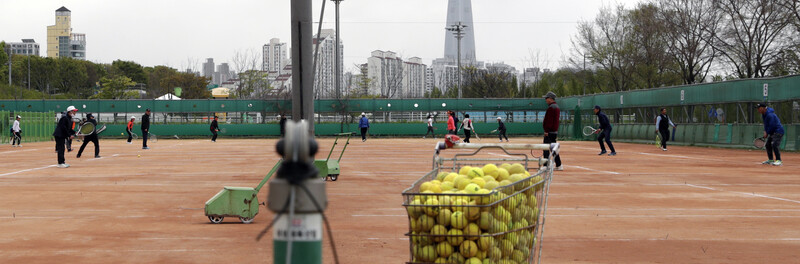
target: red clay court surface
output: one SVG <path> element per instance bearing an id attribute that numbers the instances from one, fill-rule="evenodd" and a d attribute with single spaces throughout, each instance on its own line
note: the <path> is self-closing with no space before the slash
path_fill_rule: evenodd
<path id="1" fill-rule="evenodd" d="M 53 143 L 30 143 L 21 148 L 0 145 L 0 261 L 7 263 L 270 263 L 272 259 L 271 235 L 260 242 L 253 240 L 274 216 L 264 207 L 253 224 L 246 225 L 230 218 L 220 225 L 210 224 L 202 210 L 204 203 L 224 186 L 255 186 L 279 158 L 274 150 L 275 140 L 233 139 L 220 138 L 216 144 L 205 140 L 161 140 L 146 151 L 140 150 L 140 141 L 131 146 L 120 140 L 101 140 L 103 159 L 92 159 L 93 149 L 90 143 L 83 159 L 75 159 L 76 152 L 67 153 L 68 169 L 53 168 L 56 161 Z M 800 251 L 800 154 L 784 153 L 782 168 L 759 165 L 766 157 L 763 151 L 676 147 L 664 152 L 651 145 L 617 143 L 618 157 L 598 156 L 597 142 L 563 142 L 563 159 L 566 170 L 556 173 L 551 188 L 543 245 L 543 263 L 798 263 Z M 328 184 L 328 212 L 341 263 L 403 263 L 409 260 L 408 239 L 403 235 L 408 229 L 401 192 L 430 169 L 434 143 L 433 139 L 371 139 L 364 143 L 356 138 L 346 151 L 339 180 Z M 320 139 L 322 152 L 316 156 L 324 158 L 333 139 Z M 326 236 L 324 251 L 325 263 L 334 263 Z M 512 143 L 540 143 L 538 138 L 512 138 Z M 258 197 L 265 199 L 267 187 Z"/>

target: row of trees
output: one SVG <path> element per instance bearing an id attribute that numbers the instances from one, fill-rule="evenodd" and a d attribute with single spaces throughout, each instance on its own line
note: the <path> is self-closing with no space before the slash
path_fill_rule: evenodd
<path id="1" fill-rule="evenodd" d="M 631 8 L 620 6 L 602 8 L 594 20 L 580 22 L 577 27 L 578 31 L 572 40 L 572 50 L 563 59 L 562 66 L 556 70 L 537 72 L 532 81 L 521 83 L 519 90 L 507 89 L 516 79 L 503 77 L 504 82 L 498 83 L 491 81 L 497 75 L 487 73 L 477 76 L 481 80 L 474 80 L 474 72 L 464 68 L 464 98 L 499 97 L 505 98 L 538 97 L 551 90 L 562 96 L 621 91 L 746 78 L 781 76 L 800 73 L 800 0 L 651 0 L 642 2 Z M 547 58 L 536 52 L 531 52 L 527 68 L 547 69 Z M 456 97 L 455 86 L 442 93 L 437 89 L 425 97 Z M 492 93 L 482 90 L 483 84 L 492 84 Z"/>
<path id="2" fill-rule="evenodd" d="M 115 99 L 154 98 L 173 91 L 175 87 L 182 87 L 182 97 L 189 99 L 210 98 L 211 94 L 207 89 L 209 79 L 190 73 L 182 72 L 166 66 L 144 67 L 134 62 L 118 60 L 110 64 L 100 64 L 87 61 L 68 58 L 59 58 L 13 55 L 11 59 L 11 72 L 12 86 L 8 88 L 8 55 L 0 51 L 0 83 L 4 84 L 2 88 L 7 92 L 0 93 L 3 99 L 57 99 L 80 98 Z M 140 95 L 139 90 L 146 92 L 144 96 Z M 0 50 L 4 47 L 5 43 L 0 43 Z"/>

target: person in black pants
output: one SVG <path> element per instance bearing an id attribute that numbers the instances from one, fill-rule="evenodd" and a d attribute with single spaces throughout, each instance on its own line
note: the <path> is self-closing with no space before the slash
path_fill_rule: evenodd
<path id="1" fill-rule="evenodd" d="M 436 139 L 433 124 L 433 119 L 432 115 L 428 115 L 427 118 L 427 130 L 425 136 L 422 138 L 426 138 L 429 134 L 433 136 L 435 140 L 435 137 Z"/>
<path id="2" fill-rule="evenodd" d="M 73 122 L 72 123 L 72 118 L 78 110 L 73 106 L 69 106 L 66 112 L 61 117 L 58 122 L 53 135 L 55 139 L 57 158 L 58 163 L 57 167 L 62 168 L 67 168 L 70 166 L 65 163 L 65 159 L 64 155 L 66 144 L 66 140 L 74 138 L 75 132 L 71 127 Z"/>
<path id="3" fill-rule="evenodd" d="M 217 132 L 219 131 L 218 122 L 218 116 L 215 115 L 213 118 L 213 122 L 212 120 L 210 127 L 210 130 L 213 135 L 211 141 L 215 143 L 218 135 Z"/>
<path id="4" fill-rule="evenodd" d="M 359 122 L 359 127 L 361 131 L 362 141 L 363 142 L 365 142 L 367 140 L 366 135 L 368 131 L 369 127 L 369 122 L 367 117 L 366 119 L 365 113 L 362 113 L 361 118 Z"/>
<path id="5" fill-rule="evenodd" d="M 508 142 L 508 138 L 506 135 L 506 129 L 505 125 L 502 121 L 502 118 L 498 116 L 497 119 L 498 125 L 498 129 L 492 132 L 497 132 L 499 137 L 500 142 L 504 141 L 503 140 L 504 137 L 507 143 Z"/>
<path id="6" fill-rule="evenodd" d="M 596 105 L 593 110 L 596 115 L 598 116 L 598 120 L 600 125 L 597 132 L 599 135 L 597 139 L 600 145 L 601 151 L 598 155 L 602 155 L 607 153 L 603 141 L 604 139 L 611 152 L 607 155 L 612 156 L 616 155 L 615 149 L 611 141 L 611 137 L 612 127 L 610 123 L 609 119 L 602 110 L 600 106 Z"/>
<path id="7" fill-rule="evenodd" d="M 96 130 L 89 135 L 85 136 L 84 137 L 83 142 L 81 146 L 78 151 L 77 158 L 81 157 L 82 153 L 89 142 L 93 142 L 95 149 L 95 158 L 100 158 L 99 151 L 99 143 L 98 136 Z M 95 119 L 91 113 L 90 113 L 85 116 L 89 119 L 85 122 L 87 122 L 91 123 L 97 127 L 97 123 Z"/>
<path id="8" fill-rule="evenodd" d="M 667 142 L 670 137 L 670 133 L 669 128 L 670 126 L 674 127 L 677 126 L 673 124 L 669 118 L 666 113 L 666 108 L 661 108 L 660 113 L 656 120 L 656 133 L 660 133 L 661 137 L 661 147 L 663 151 L 667 151 Z"/>
<path id="9" fill-rule="evenodd" d="M 148 134 L 150 125 L 150 109 L 146 109 L 145 113 L 142 117 L 141 129 L 143 141 L 143 149 L 150 149 L 147 145 Z"/>
<path id="10" fill-rule="evenodd" d="M 280 136 L 282 139 L 285 135 L 285 125 L 287 121 L 286 115 L 282 114 L 278 116 L 279 120 L 280 132 Z"/>
<path id="11" fill-rule="evenodd" d="M 544 97 L 548 105 L 543 122 L 544 137 L 543 144 L 555 143 L 557 142 L 560 114 L 560 110 L 555 100 L 556 98 L 556 94 L 552 92 L 548 92 Z M 560 155 L 556 154 L 554 158 L 555 164 L 555 170 L 562 171 L 563 169 L 561 162 Z M 548 158 L 550 155 L 550 151 L 543 151 L 543 157 Z"/>

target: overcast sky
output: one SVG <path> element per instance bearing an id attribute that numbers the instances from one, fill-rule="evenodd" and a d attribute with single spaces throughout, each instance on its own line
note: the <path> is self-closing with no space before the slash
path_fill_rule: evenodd
<path id="1" fill-rule="evenodd" d="M 87 34 L 87 59 L 96 62 L 109 63 L 116 59 L 131 60 L 147 66 L 164 65 L 184 69 L 190 66 L 190 59 L 197 63 L 196 68 L 207 58 L 214 58 L 216 63 L 229 62 L 237 51 L 251 50 L 261 55 L 261 46 L 274 37 L 290 42 L 290 0 L 112 0 L 0 0 L 0 40 L 18 42 L 24 38 L 34 38 L 41 46 L 40 54 L 46 56 L 46 27 L 54 24 L 55 10 L 64 5 L 71 10 L 73 32 Z M 478 60 L 489 62 L 504 62 L 520 69 L 526 64 L 532 50 L 548 55 L 550 68 L 557 68 L 571 48 L 570 39 L 575 33 L 578 20 L 593 20 L 600 8 L 618 3 L 631 7 L 641 0 L 571 0 L 555 1 L 533 0 L 472 0 Z M 392 50 L 404 57 L 421 57 L 428 66 L 432 60 L 443 56 L 447 0 L 344 0 L 341 4 L 341 36 L 344 47 L 345 69 L 349 70 L 356 64 L 365 63 L 372 50 Z M 333 2 L 327 2 L 323 28 L 333 28 L 335 19 Z M 315 20 L 319 18 L 321 0 L 313 0 Z"/>

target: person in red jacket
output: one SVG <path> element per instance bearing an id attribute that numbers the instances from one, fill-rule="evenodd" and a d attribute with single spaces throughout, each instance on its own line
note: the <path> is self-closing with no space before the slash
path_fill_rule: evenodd
<path id="1" fill-rule="evenodd" d="M 449 134 L 455 135 L 456 133 L 456 129 L 454 117 L 455 113 L 451 111 L 447 111 L 448 117 L 447 125 L 448 133 Z"/>
<path id="2" fill-rule="evenodd" d="M 558 106 L 555 101 L 556 97 L 556 94 L 552 92 L 548 92 L 544 97 L 548 105 L 543 122 L 544 138 L 543 143 L 548 144 L 557 142 L 560 114 L 560 110 Z M 564 169 L 563 168 L 561 162 L 560 155 L 556 155 L 554 158 L 556 168 L 554 169 L 560 171 Z M 543 157 L 548 157 L 551 153 L 548 151 L 543 151 Z"/>
<path id="3" fill-rule="evenodd" d="M 128 137 L 127 142 L 128 144 L 132 144 L 132 131 L 135 120 L 135 116 L 131 116 L 130 120 L 127 124 L 127 129 Z"/>

